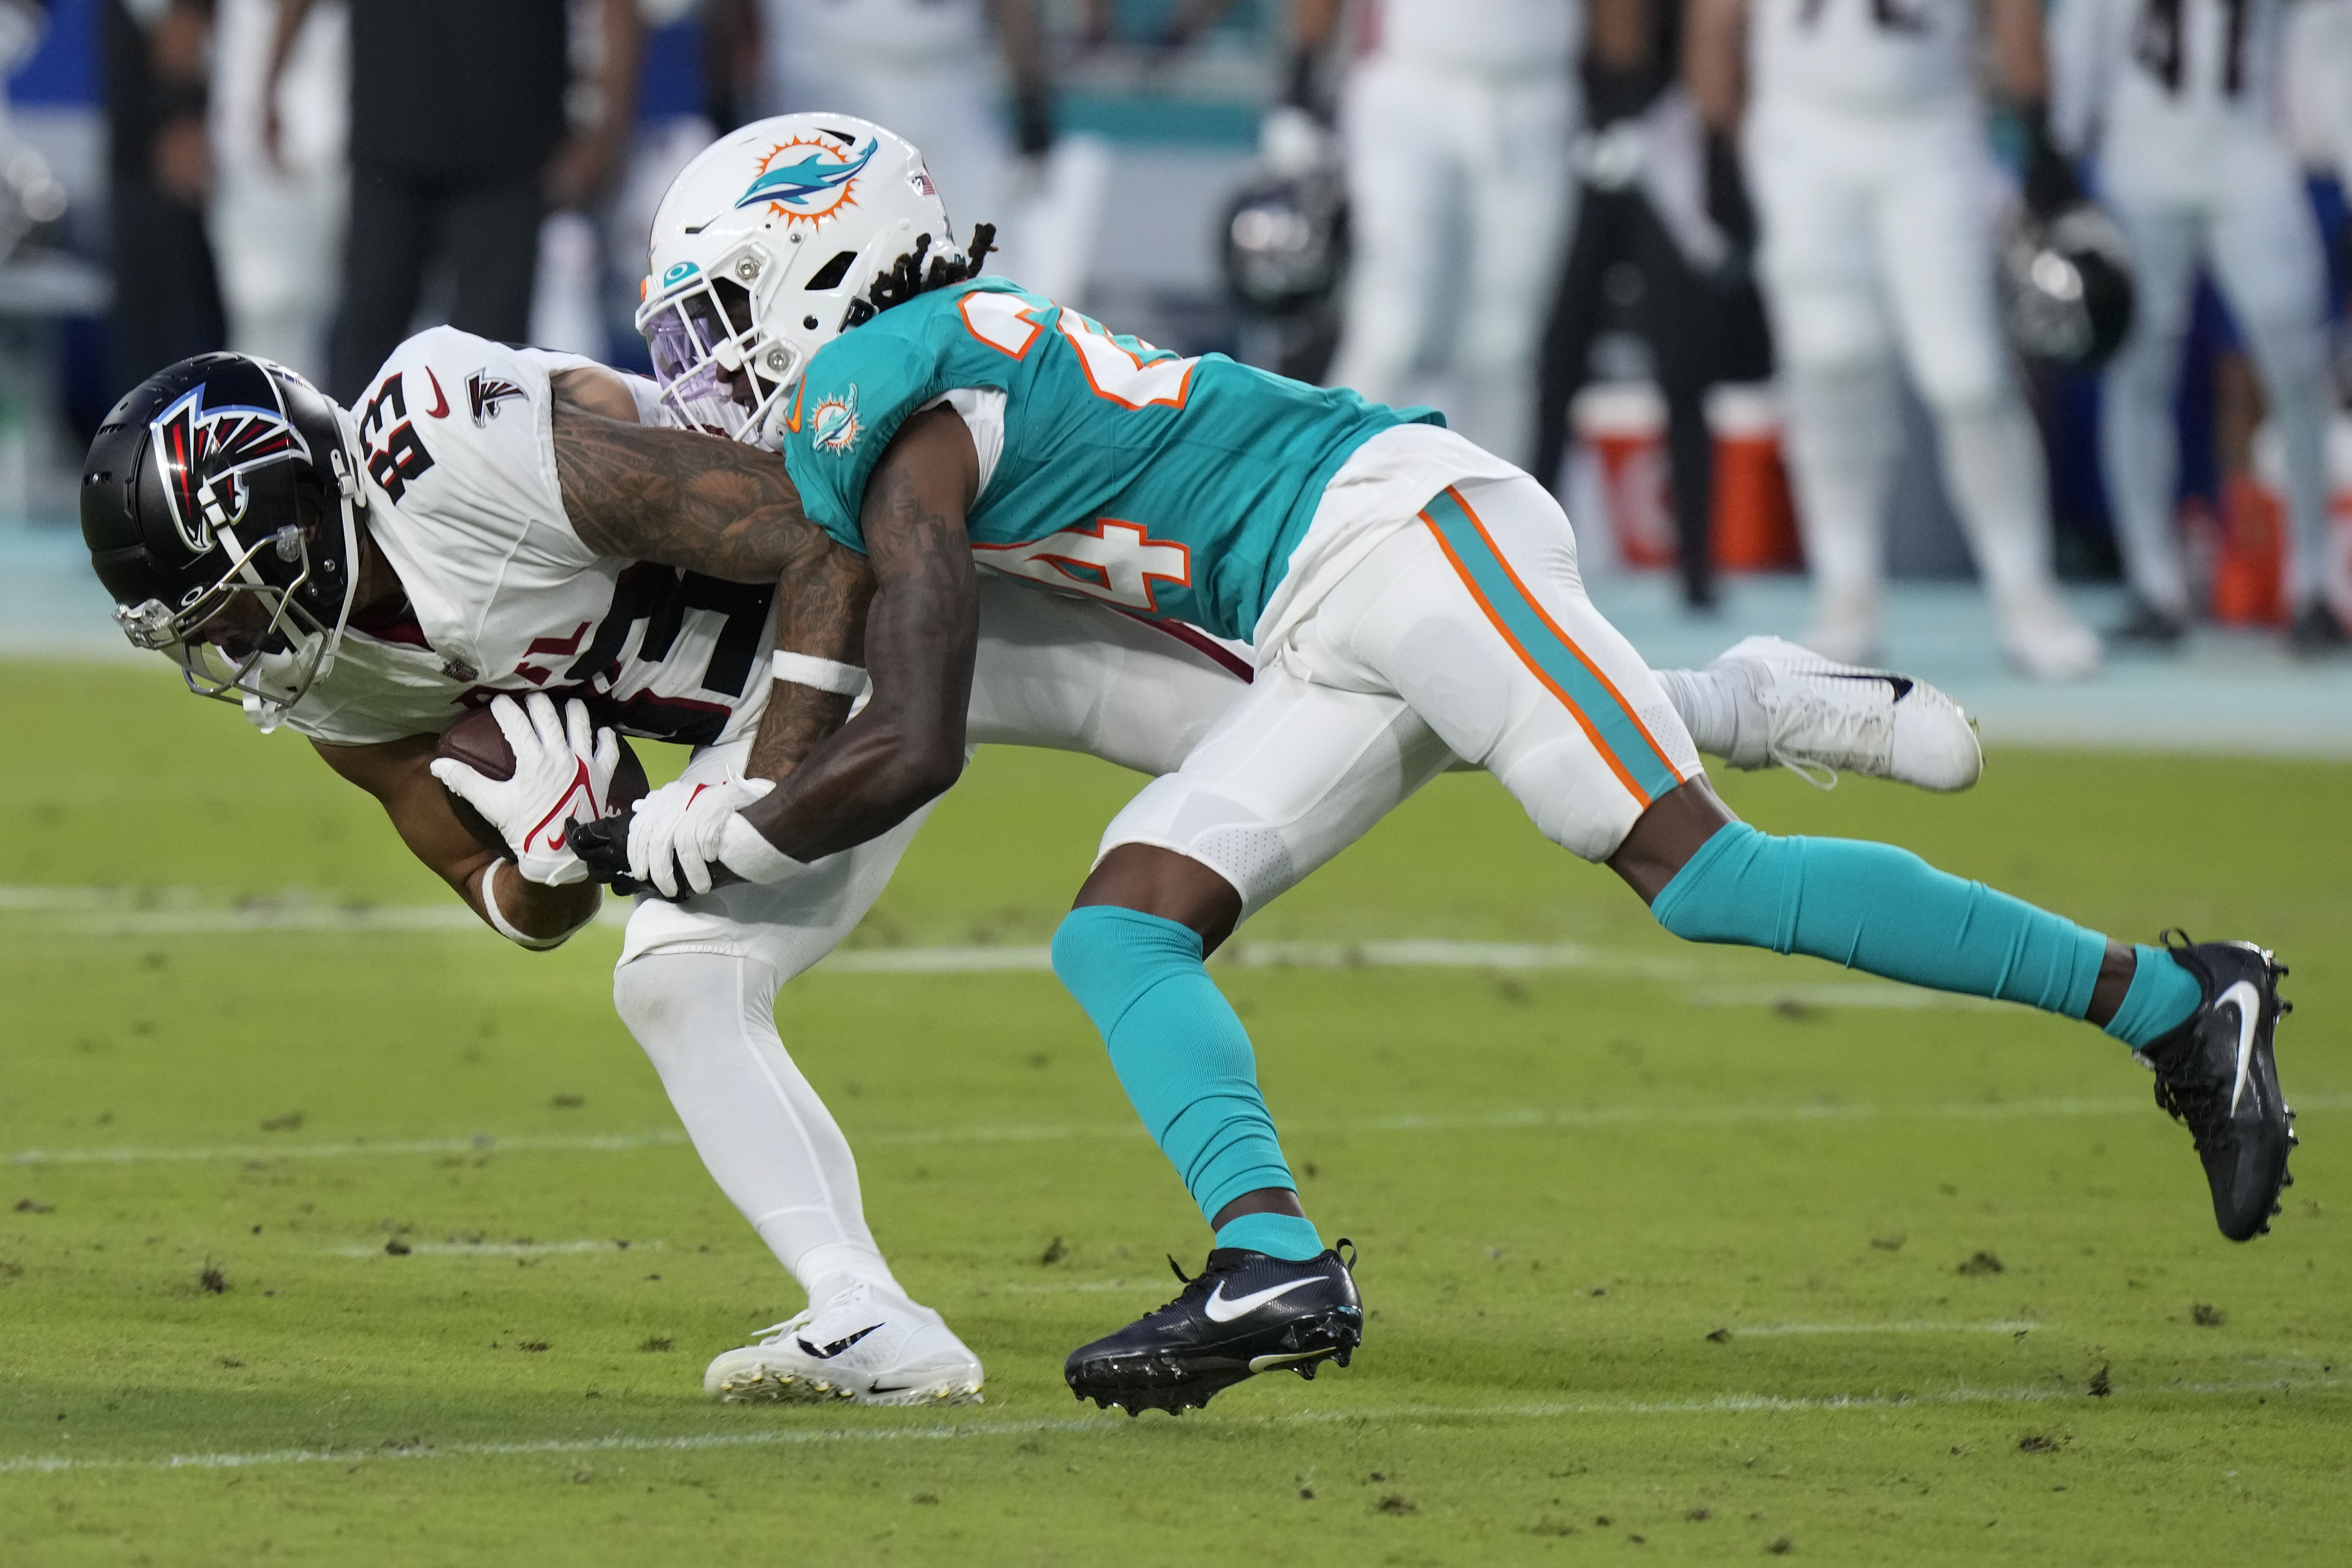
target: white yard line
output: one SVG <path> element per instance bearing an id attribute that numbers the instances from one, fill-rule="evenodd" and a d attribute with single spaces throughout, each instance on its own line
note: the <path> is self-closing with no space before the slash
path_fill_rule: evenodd
<path id="1" fill-rule="evenodd" d="M 583 1239 L 561 1242 L 502 1242 L 451 1243 L 407 1242 L 405 1252 L 394 1253 L 388 1250 L 389 1237 L 385 1243 L 323 1248 L 325 1256 L 355 1258 L 411 1256 L 461 1258 L 481 1257 L 528 1258 L 565 1255 L 662 1251 L 666 1244 L 660 1240 Z"/>
<path id="2" fill-rule="evenodd" d="M 1923 1321 L 1826 1323 L 1799 1323 L 1732 1327 L 1727 1331 L 1736 1337 L 1764 1337 L 1880 1334 L 1936 1334 L 1982 1333 L 2017 1335 L 2053 1329 L 2057 1325 L 2040 1321 L 1999 1320 L 1979 1323 Z"/>
<path id="3" fill-rule="evenodd" d="M 1296 1137 L 1662 1126 L 1715 1126 L 1889 1121 L 2001 1121 L 2143 1116 L 2150 1110 L 2147 1100 L 2138 1095 L 1913 1106 L 1756 1103 L 1676 1107 L 1510 1108 L 1455 1114 L 1412 1114 L 1340 1121 L 1298 1118 L 1287 1124 Z M 151 1148 L 23 1149 L 5 1156 L 0 1163 L 18 1166 L 244 1162 L 372 1156 L 517 1153 L 625 1152 L 684 1145 L 688 1139 L 676 1129 L 634 1133 L 501 1137 L 483 1132 L 463 1138 Z M 869 1146 L 918 1147 L 951 1144 L 1128 1140 L 1143 1134 L 1132 1124 L 1043 1125 L 869 1131 L 856 1134 L 854 1142 Z M 2297 1095 L 2299 1111 L 2352 1110 L 2352 1093 Z"/>
<path id="4" fill-rule="evenodd" d="M 341 1449 L 286 1449 L 248 1453 L 197 1453 L 150 1458 L 87 1458 L 70 1455 L 38 1455 L 0 1459 L 0 1475 L 108 1470 L 225 1469 L 320 1464 L 354 1465 L 371 1460 L 464 1458 L 675 1452 L 832 1443 L 949 1441 L 1053 1433 L 1100 1433 L 1120 1430 L 1123 1417 L 1097 1415 L 1075 1419 L 819 1430 L 781 1429 L 670 1436 L 614 1434 L 606 1437 Z M 1958 1389 L 1934 1394 L 1803 1396 L 1734 1394 L 1697 1400 L 1554 1402 L 1486 1405 L 1416 1405 L 1306 1412 L 1259 1419 L 1266 1425 L 1448 1420 L 1558 1420 L 1612 1415 L 1696 1415 L 2088 1402 L 2088 1393 L 2070 1388 Z M 2197 1384 L 2115 1384 L 2110 1400 L 2221 1396 L 2335 1389 L 2352 1380 L 2326 1377 L 2298 1381 L 2285 1378 Z"/>

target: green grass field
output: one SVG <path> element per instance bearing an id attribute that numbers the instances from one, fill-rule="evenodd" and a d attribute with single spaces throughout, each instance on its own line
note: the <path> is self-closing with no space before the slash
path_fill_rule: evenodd
<path id="1" fill-rule="evenodd" d="M 406 908 L 452 902 L 294 736 L 261 739 L 153 669 L 15 667 L 0 703 L 0 1563 L 1178 1563 L 1234 1555 L 1298 1564 L 1790 1559 L 1872 1563 L 2341 1562 L 2352 1401 L 2351 1058 L 2352 770 L 2341 765 L 2006 752 L 1953 800 L 1853 782 L 1825 796 L 1786 776 L 1731 776 L 1734 806 L 1774 830 L 1881 836 L 2121 934 L 2254 935 L 2294 966 L 2280 1060 L 2306 1141 L 2276 1234 L 2242 1248 L 2219 1239 L 2188 1137 L 2150 1106 L 2147 1077 L 2095 1031 L 2010 1008 L 1950 1005 L 1814 963 L 1676 944 L 1612 879 L 1543 846 L 1490 780 L 1451 775 L 1242 934 L 1244 943 L 1437 938 L 1575 945 L 1580 966 L 1538 970 L 1225 967 L 1313 1214 L 1360 1246 L 1369 1340 L 1351 1370 L 1257 1380 L 1178 1420 L 1081 1410 L 1060 1383 L 1066 1352 L 1173 1294 L 1163 1252 L 1196 1265 L 1206 1233 L 1127 1108 L 1091 1031 L 1049 974 L 810 974 L 781 1004 L 787 1040 L 859 1148 L 869 1213 L 898 1270 L 988 1361 L 988 1404 L 950 1413 L 714 1407 L 699 1393 L 704 1359 L 799 1308 L 799 1293 L 707 1180 L 607 997 L 614 929 L 535 957 L 474 928 L 396 929 Z M 988 753 L 926 830 L 859 946 L 1043 942 L 1130 779 L 1082 759 Z"/>

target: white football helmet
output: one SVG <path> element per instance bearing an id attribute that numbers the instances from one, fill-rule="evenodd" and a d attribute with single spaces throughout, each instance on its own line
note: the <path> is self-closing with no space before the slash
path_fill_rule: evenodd
<path id="1" fill-rule="evenodd" d="M 843 113 L 814 112 L 773 117 L 740 128 L 704 150 L 674 180 L 656 210 L 650 243 L 650 268 L 635 323 L 648 342 L 663 402 L 674 421 L 768 447 L 779 445 L 790 392 L 818 349 L 839 333 L 923 289 L 976 274 L 980 265 L 954 239 L 948 213 L 915 146 L 877 125 Z M 983 255 L 991 230 L 983 226 L 973 237 Z"/>

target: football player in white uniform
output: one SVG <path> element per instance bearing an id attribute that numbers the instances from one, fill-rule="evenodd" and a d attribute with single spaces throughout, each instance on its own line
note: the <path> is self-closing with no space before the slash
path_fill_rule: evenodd
<path id="1" fill-rule="evenodd" d="M 2322 242 L 2294 155 L 2282 132 L 2283 89 L 2280 42 L 2287 0 L 2062 0 L 2053 22 L 2053 130 L 2063 146 L 2095 155 L 2102 194 L 2129 238 L 2138 280 L 2131 332 L 2105 376 L 2101 432 L 2103 465 L 2126 571 L 2138 603 L 2119 634 L 2168 643 L 2192 618 L 2189 583 L 2172 513 L 2178 459 L 2173 404 L 2196 268 L 2209 266 L 2249 347 L 2284 447 L 2288 527 L 2286 598 L 2297 642 L 2319 648 L 2344 637 L 2322 595 L 2327 506 L 2326 423 L 2329 416 Z"/>
<path id="2" fill-rule="evenodd" d="M 730 399 L 721 378 L 675 375 L 661 392 L 581 360 L 436 329 L 404 343 L 348 414 L 282 367 L 236 354 L 184 361 L 144 383 L 110 415 L 84 469 L 84 534 L 127 632 L 184 665 L 191 687 L 308 737 L 334 771 L 380 798 L 409 847 L 501 935 L 532 948 L 555 946 L 586 923 L 600 897 L 570 841 L 549 828 L 602 815 L 617 749 L 596 725 L 698 748 L 684 777 L 640 805 L 630 837 L 677 848 L 650 857 L 662 897 L 644 899 L 632 914 L 615 981 L 615 999 L 714 1178 L 811 1297 L 810 1310 L 711 1363 L 706 1386 L 732 1399 L 845 1397 L 882 1405 L 977 1396 L 982 1368 L 940 1319 L 892 1277 L 861 1213 L 855 1163 L 845 1139 L 783 1047 L 772 1018 L 775 993 L 845 936 L 878 895 L 925 812 L 880 826 L 878 836 L 773 884 L 736 883 L 712 889 L 711 836 L 770 783 L 759 749 L 831 727 L 851 710 L 857 671 L 791 650 L 794 629 L 775 625 L 775 582 L 807 584 L 810 555 L 755 543 L 798 502 L 781 461 L 752 445 L 647 428 L 657 417 L 757 435 L 765 415 Z M 1247 687 L 1237 650 L 1179 625 L 982 572 L 980 652 L 968 704 L 970 739 L 1076 749 L 1153 774 L 1170 773 Z M 1668 672 L 1676 710 L 1712 747 L 1743 764 L 1825 765 L 1964 787 L 1978 765 L 1975 742 L 1957 708 L 1926 686 L 1857 679 L 1769 639 L 1751 639 L 1707 671 Z M 822 188 L 838 210 L 823 237 L 862 247 L 866 267 L 757 211 L 704 227 L 711 276 L 759 281 L 761 297 L 835 323 L 872 296 L 872 255 L 897 256 L 913 220 L 947 232 L 929 184 L 886 170 L 856 191 L 805 171 L 761 188 L 784 199 Z M 489 702 L 518 759 L 512 781 L 434 760 L 439 734 Z M 1364 806 L 1377 815 L 1450 760 L 1427 743 L 1366 760 Z M 494 855 L 460 825 L 444 785 L 459 792 L 508 838 Z M 755 331 L 731 340 L 751 365 L 793 346 Z M 757 163 L 778 138 L 751 126 L 721 145 Z M 675 367 L 676 343 L 655 311 L 656 362 Z M 727 203 L 772 169 L 729 171 Z M 895 137 L 870 151 L 912 159 Z"/>
<path id="3" fill-rule="evenodd" d="M 1688 38 L 1692 89 L 1712 129 L 1743 132 L 1745 160 L 1762 222 L 1759 269 L 1788 399 L 1791 455 L 1817 609 L 1808 642 L 1833 658 L 1864 658 L 1878 645 L 1885 513 L 1901 442 L 1895 373 L 1898 354 L 1936 421 L 1944 478 L 1994 605 L 2003 652 L 2028 675 L 2050 679 L 2081 677 L 2100 662 L 2099 641 L 2070 616 L 2055 586 L 2042 450 L 1998 329 L 1988 216 L 1989 153 L 1973 70 L 1976 0 L 1696 0 Z M 2038 0 L 1985 0 L 2004 90 L 2029 109 L 2046 100 Z"/>
<path id="4" fill-rule="evenodd" d="M 1516 463 L 1531 460 L 1534 363 L 1574 213 L 1569 154 L 1580 121 L 1577 67 L 1585 30 L 1583 0 L 1366 0 L 1340 105 L 1353 253 L 1341 338 L 1327 383 L 1353 388 L 1373 402 L 1402 403 L 1423 360 L 1442 359 L 1454 377 L 1450 423 L 1485 448 Z M 1297 18 L 1302 49 L 1318 49 L 1339 32 L 1339 0 L 1306 0 Z M 1449 351 L 1434 353 L 1445 300 L 1459 301 Z"/>

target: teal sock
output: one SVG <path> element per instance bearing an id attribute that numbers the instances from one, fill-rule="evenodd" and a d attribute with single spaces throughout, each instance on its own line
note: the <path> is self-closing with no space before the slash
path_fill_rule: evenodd
<path id="1" fill-rule="evenodd" d="M 2202 987 L 2199 980 L 2164 949 L 2135 943 L 2136 965 L 2130 987 L 2105 1031 L 2137 1051 L 2144 1048 L 2185 1021 L 2203 1002 Z"/>
<path id="2" fill-rule="evenodd" d="M 1248 1193 L 1266 1188 L 1297 1189 L 1255 1078 L 1254 1050 L 1237 1015 L 1204 971 L 1201 937 L 1179 922 L 1117 907 L 1091 906 L 1072 910 L 1055 932 L 1052 952 L 1055 971 L 1102 1034 L 1116 1072 L 1139 1116 L 1210 1222 L 1227 1204 Z M 1282 1257 L 1312 1258 L 1323 1249 L 1312 1226 L 1293 1216 L 1249 1215 L 1224 1228 L 1255 1237 L 1244 1245 Z"/>
<path id="3" fill-rule="evenodd" d="M 1285 1259 L 1302 1260 L 1318 1257 L 1325 1247 L 1317 1227 L 1304 1217 L 1269 1213 L 1244 1215 L 1217 1230 L 1215 1239 L 1218 1248 L 1245 1248 Z"/>
<path id="4" fill-rule="evenodd" d="M 1935 869 L 1908 851 L 1864 841 L 1774 837 L 1737 822 L 1717 830 L 1653 901 L 1658 923 L 1689 941 L 1739 943 L 1825 958 L 1864 972 L 1937 989 L 2013 1001 L 2078 1019 L 2084 1016 L 2105 951 L 2106 938 L 2008 895 Z"/>

